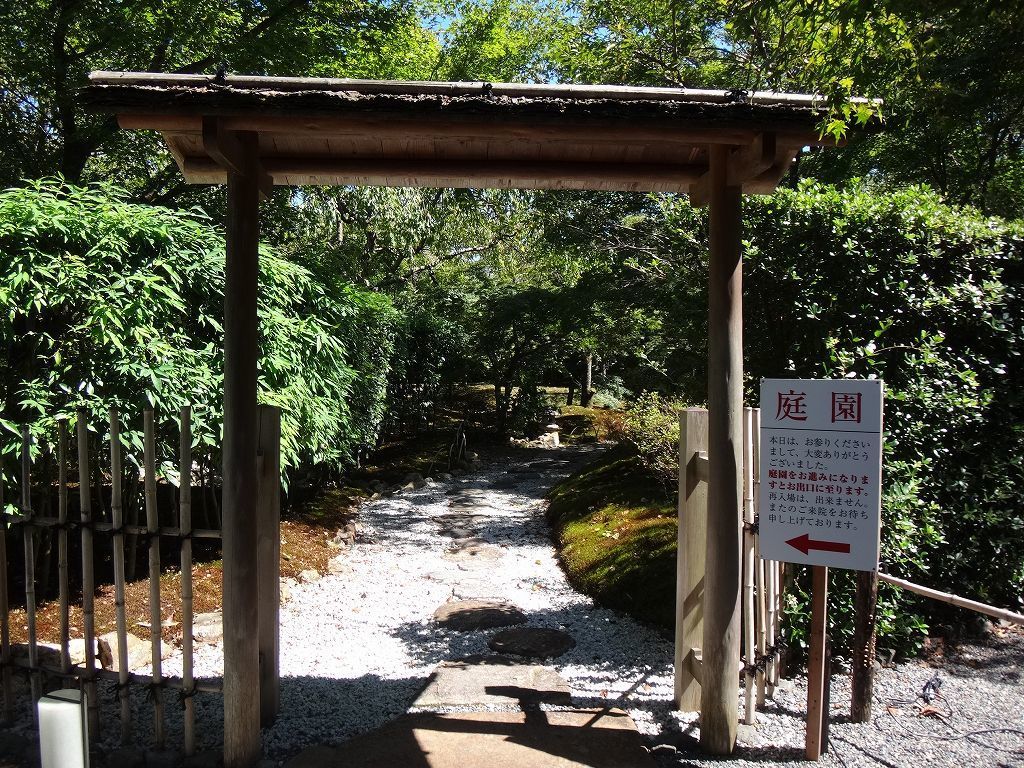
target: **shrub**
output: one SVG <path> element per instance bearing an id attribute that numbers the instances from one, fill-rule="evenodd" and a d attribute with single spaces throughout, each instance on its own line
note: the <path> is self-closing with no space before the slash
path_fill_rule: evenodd
<path id="1" fill-rule="evenodd" d="M 667 399 L 656 393 L 647 392 L 641 395 L 625 411 L 621 419 L 616 422 L 617 438 L 632 447 L 639 456 L 643 468 L 666 487 L 674 486 L 678 480 L 679 410 L 683 407 L 680 403 Z"/>
<path id="2" fill-rule="evenodd" d="M 216 454 L 220 443 L 223 363 L 221 321 L 224 284 L 224 247 L 222 235 L 202 214 L 128 203 L 119 191 L 105 187 L 77 188 L 46 180 L 0 193 L 0 302 L 4 307 L 0 337 L 8 358 L 0 376 L 4 455 L 17 451 L 19 423 L 32 423 L 35 437 L 53 439 L 56 418 L 87 408 L 93 425 L 105 424 L 110 406 L 120 408 L 126 425 L 122 435 L 130 450 L 129 461 L 141 450 L 139 409 L 148 403 L 157 409 L 166 433 L 160 443 L 172 462 L 177 431 L 169 424 L 184 403 L 193 404 L 194 438 L 204 454 Z M 388 299 L 351 288 L 328 294 L 309 272 L 264 247 L 260 254 L 260 401 L 283 407 L 282 462 L 285 467 L 346 464 L 356 447 L 374 438 L 382 412 L 393 316 Z"/>

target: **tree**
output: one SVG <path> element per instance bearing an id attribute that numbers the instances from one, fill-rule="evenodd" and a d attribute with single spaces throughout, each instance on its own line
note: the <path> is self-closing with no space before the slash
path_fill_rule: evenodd
<path id="1" fill-rule="evenodd" d="M 249 74 L 308 75 L 395 78 L 414 78 L 427 76 L 437 53 L 437 41 L 422 25 L 416 8 L 408 3 L 379 0 L 280 0 L 203 4 L 180 0 L 110 3 L 99 0 L 29 0 L 23 3 L 8 3 L 0 22 L 0 99 L 4 104 L 0 132 L 6 149 L 0 170 L 0 185 L 58 173 L 71 182 L 112 174 L 142 191 L 167 182 L 171 160 L 151 137 L 119 132 L 113 117 L 84 113 L 75 95 L 90 69 L 116 69 L 212 74 L 220 67 Z"/>

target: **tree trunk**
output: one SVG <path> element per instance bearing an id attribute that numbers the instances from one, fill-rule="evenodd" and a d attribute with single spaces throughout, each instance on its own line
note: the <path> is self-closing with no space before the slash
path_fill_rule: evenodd
<path id="1" fill-rule="evenodd" d="M 586 353 L 584 357 L 583 368 L 580 403 L 582 407 L 589 407 L 593 393 L 592 388 L 593 353 Z"/>

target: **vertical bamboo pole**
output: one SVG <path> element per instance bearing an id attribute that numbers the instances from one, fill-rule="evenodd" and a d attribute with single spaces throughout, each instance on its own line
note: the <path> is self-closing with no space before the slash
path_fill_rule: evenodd
<path id="1" fill-rule="evenodd" d="M 4 499 L 4 490 L 3 461 L 0 457 L 0 513 L 4 514 L 0 528 L 0 684 L 3 696 L 2 721 L 6 723 L 13 721 L 14 713 L 13 692 L 11 682 L 11 659 L 8 591 L 9 587 L 8 575 L 7 534 L 8 527 L 6 515 L 6 505 Z"/>
<path id="2" fill-rule="evenodd" d="M 99 735 L 99 721 L 98 700 L 96 695 L 95 672 L 96 655 L 95 649 L 94 606 L 95 582 L 91 500 L 90 489 L 90 469 L 88 451 L 88 414 L 86 410 L 78 409 L 76 422 L 81 533 L 83 627 L 86 669 L 85 680 L 88 702 L 88 723 L 90 739 L 96 739 Z"/>
<path id="3" fill-rule="evenodd" d="M 756 662 L 755 653 L 755 563 L 752 459 L 753 455 L 752 442 L 752 408 L 743 408 L 743 455 L 742 466 L 743 488 L 743 520 L 744 524 L 743 543 L 743 620 L 745 659 L 745 683 L 744 687 L 745 723 L 752 724 L 756 722 L 754 689 L 755 685 L 754 666 Z"/>
<path id="4" fill-rule="evenodd" d="M 162 750 L 165 744 L 163 697 L 161 686 L 163 681 L 161 645 L 162 617 L 160 598 L 160 544 L 157 502 L 154 412 L 148 408 L 144 412 L 144 441 L 145 503 L 149 544 L 149 596 L 151 643 L 152 697 L 154 708 L 154 742 L 157 749 Z"/>
<path id="5" fill-rule="evenodd" d="M 115 588 L 115 612 L 117 643 L 118 673 L 118 693 L 121 715 L 121 742 L 125 745 L 131 744 L 131 711 L 128 684 L 129 678 L 127 636 L 125 609 L 125 553 L 123 527 L 122 470 L 122 454 L 119 431 L 119 415 L 116 406 L 109 410 L 110 440 L 111 488 L 111 512 L 113 529 L 113 560 Z"/>
<path id="6" fill-rule="evenodd" d="M 737 709 L 739 681 L 736 666 L 740 653 L 740 632 L 742 516 L 742 345 L 741 187 L 728 184 L 729 146 L 715 145 L 709 147 L 710 163 L 709 225 L 710 245 L 709 292 L 709 364 L 708 369 L 709 440 L 708 527 L 704 611 L 703 684 L 701 690 L 701 746 L 710 754 L 727 755 L 734 751 L 738 724 Z"/>
<path id="7" fill-rule="evenodd" d="M 766 592 L 767 611 L 766 620 L 766 640 L 768 647 L 774 649 L 767 663 L 766 673 L 767 681 L 767 693 L 768 697 L 774 697 L 775 687 L 778 681 L 778 672 L 779 666 L 778 662 L 779 654 L 776 644 L 776 613 L 778 601 L 778 569 L 775 561 L 765 561 L 767 587 Z"/>
<path id="8" fill-rule="evenodd" d="M 767 610 L 765 589 L 766 577 L 766 571 L 765 562 L 761 559 L 759 545 L 759 537 L 755 536 L 755 556 L 756 602 L 757 653 L 759 662 L 756 674 L 756 704 L 760 707 L 764 707 L 766 696 L 766 687 L 767 667 L 766 652 L 767 648 L 766 637 L 766 620 Z"/>
<path id="9" fill-rule="evenodd" d="M 755 558 L 757 582 L 757 600 L 758 652 L 762 661 L 758 668 L 757 687 L 757 704 L 762 707 L 765 703 L 768 661 L 766 657 L 767 645 L 767 575 L 768 565 L 761 557 L 759 544 L 760 540 L 758 532 L 755 536 Z M 751 472 L 754 521 L 760 522 L 760 409 L 755 407 L 752 411 L 751 424 Z"/>
<path id="10" fill-rule="evenodd" d="M 674 697 L 676 708 L 681 711 L 698 711 L 701 705 L 700 680 L 694 667 L 693 649 L 699 649 L 703 640 L 703 625 L 706 541 L 707 537 L 707 483 L 699 478 L 697 463 L 702 452 L 706 452 L 708 415 L 705 409 L 688 408 L 680 413 L 680 457 L 677 560 Z"/>
<path id="11" fill-rule="evenodd" d="M 36 715 L 35 704 L 41 696 L 41 682 L 38 670 L 37 626 L 35 584 L 35 556 L 34 539 L 35 527 L 31 522 L 33 513 L 31 506 L 31 439 L 29 427 L 23 425 L 22 432 L 21 459 L 21 512 L 24 518 L 23 529 L 27 629 L 28 633 L 28 648 L 33 715 Z"/>
<path id="12" fill-rule="evenodd" d="M 258 331 L 257 299 L 258 281 L 259 198 L 255 135 L 246 133 L 237 135 L 244 151 L 244 173 L 229 172 L 227 179 L 227 220 L 224 322 L 225 335 L 223 449 L 223 555 L 224 685 L 224 768 L 249 768 L 261 758 L 258 634 L 258 555 L 256 530 L 250 517 L 256 505 L 257 483 L 256 450 Z"/>
<path id="13" fill-rule="evenodd" d="M 68 546 L 69 542 L 67 525 L 68 515 L 68 468 L 67 463 L 68 441 L 67 421 L 63 417 L 57 421 L 58 439 L 58 567 L 58 597 L 60 612 L 61 671 L 68 674 L 71 667 L 69 651 L 70 635 L 70 615 Z"/>
<path id="14" fill-rule="evenodd" d="M 280 592 L 280 429 L 281 410 L 272 406 L 258 406 L 259 439 L 258 448 L 259 491 L 257 509 L 259 580 L 259 645 L 260 667 L 261 723 L 264 727 L 272 725 L 279 710 L 279 616 Z"/>
<path id="15" fill-rule="evenodd" d="M 191 756 L 195 751 L 195 738 L 194 727 L 195 713 L 193 667 L 193 620 L 191 491 L 192 469 L 190 406 L 186 405 L 180 409 L 180 437 L 179 526 L 181 534 L 181 581 L 183 674 L 182 687 L 184 711 L 183 716 L 184 746 L 185 754 Z"/>
<path id="16" fill-rule="evenodd" d="M 812 566 L 812 611 L 810 641 L 810 655 L 808 665 L 808 689 L 805 750 L 806 760 L 817 761 L 824 750 L 823 737 L 825 731 L 825 719 L 828 715 L 829 705 L 826 692 L 828 671 L 826 665 L 828 582 L 828 568 L 823 566 Z"/>

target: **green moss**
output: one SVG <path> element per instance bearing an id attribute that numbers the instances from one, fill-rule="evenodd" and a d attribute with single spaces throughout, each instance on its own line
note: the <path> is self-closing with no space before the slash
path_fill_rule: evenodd
<path id="1" fill-rule="evenodd" d="M 677 523 L 674 499 L 668 497 L 662 485 L 645 473 L 638 458 L 623 448 L 616 448 L 552 490 L 550 494 L 549 520 L 553 526 L 563 565 L 573 586 L 604 605 L 626 611 L 641 619 L 669 629 L 673 627 Z"/>

